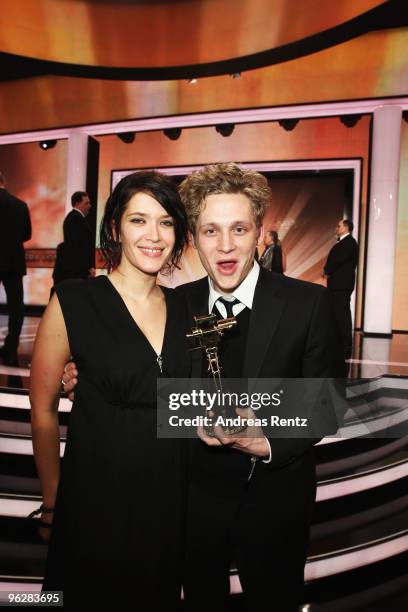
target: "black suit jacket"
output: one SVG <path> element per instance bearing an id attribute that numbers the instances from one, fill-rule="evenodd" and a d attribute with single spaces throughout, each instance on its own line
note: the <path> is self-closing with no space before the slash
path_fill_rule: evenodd
<path id="1" fill-rule="evenodd" d="M 335 343 L 331 310 L 329 305 L 327 292 L 324 287 L 266 271 L 261 268 L 255 291 L 249 326 L 246 352 L 243 356 L 243 378 L 328 378 L 337 375 L 337 361 L 340 357 L 340 352 Z M 272 460 L 271 464 L 263 464 L 264 468 L 273 469 L 289 463 L 308 451 L 320 439 L 292 438 L 271 438 Z M 187 301 L 190 319 L 193 324 L 193 315 L 208 314 L 209 285 L 207 276 L 195 282 L 180 286 L 176 289 L 184 295 Z M 193 377 L 201 378 L 201 351 L 192 351 L 193 362 L 192 371 Z M 237 464 L 242 463 L 241 473 L 246 469 L 248 457 L 232 449 L 225 449 L 226 455 L 233 453 L 232 461 Z M 328 417 L 329 428 L 334 432 L 337 428 L 331 413 Z M 214 454 L 214 448 L 208 450 Z"/>
<path id="2" fill-rule="evenodd" d="M 327 283 L 328 289 L 336 291 L 353 291 L 355 284 L 355 271 L 358 260 L 358 245 L 355 239 L 350 234 L 336 243 L 330 251 L 324 269 L 325 274 L 328 276 Z"/>
<path id="3" fill-rule="evenodd" d="M 64 242 L 57 246 L 56 259 L 53 275 L 54 281 L 56 283 L 69 278 L 88 278 L 90 268 L 94 267 L 95 249 L 91 230 L 86 220 L 78 210 L 72 210 L 65 218 L 63 226 Z"/>
<path id="4" fill-rule="evenodd" d="M 26 203 L 12 195 L 5 188 L 0 188 L 0 272 L 11 272 L 20 275 L 26 274 L 26 267 L 23 243 L 31 238 L 31 224 L 29 210 Z"/>

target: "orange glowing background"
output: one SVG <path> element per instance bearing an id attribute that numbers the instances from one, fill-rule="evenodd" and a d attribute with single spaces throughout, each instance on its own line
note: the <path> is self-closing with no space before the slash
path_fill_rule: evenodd
<path id="1" fill-rule="evenodd" d="M 129 168 L 179 166 L 231 160 L 244 162 L 313 159 L 362 158 L 362 189 L 359 236 L 360 252 L 364 253 L 367 213 L 368 160 L 370 117 L 365 115 L 354 128 L 348 129 L 336 118 L 305 120 L 300 122 L 292 132 L 286 132 L 275 123 L 237 125 L 230 138 L 223 138 L 212 127 L 183 130 L 179 141 L 170 141 L 160 132 L 139 133 L 133 144 L 125 144 L 115 136 L 100 137 L 98 212 L 99 219 L 106 199 L 110 192 L 112 170 Z M 55 248 L 62 238 L 62 224 L 65 212 L 67 150 L 66 141 L 61 140 L 54 149 L 42 152 L 37 143 L 0 146 L 0 169 L 5 173 L 10 191 L 28 203 L 33 223 L 33 239 L 24 246 L 31 248 Z M 408 126 L 404 121 L 402 127 L 400 188 L 394 305 L 393 329 L 408 330 L 408 284 L 406 280 L 408 260 Z M 30 268 L 25 279 L 25 300 L 27 304 L 46 304 L 48 300 L 52 269 Z M 187 260 L 189 278 L 195 278 L 204 274 L 195 250 L 189 249 Z M 288 267 L 298 268 L 301 256 L 289 241 L 289 235 L 283 239 L 288 258 Z M 356 325 L 360 323 L 363 270 L 363 256 L 359 264 Z M 306 272 L 310 280 L 318 280 L 321 257 L 314 269 Z M 270 218 L 270 224 L 276 225 L 280 218 Z M 175 283 L 185 280 L 174 278 Z M 305 275 L 305 269 L 299 273 Z"/>
<path id="2" fill-rule="evenodd" d="M 296 0 L 296 7 L 286 0 L 149 0 L 134 2 L 101 2 L 89 0 L 25 0 L 10 2 L 2 15 L 2 29 L 0 35 L 0 48 L 10 53 L 59 62 L 104 66 L 130 67 L 163 66 L 207 63 L 251 54 L 284 45 L 334 27 L 359 15 L 381 4 L 383 0 L 343 0 L 333 3 L 322 0 Z M 67 28 L 67 24 L 75 24 L 74 28 Z"/>
<path id="3" fill-rule="evenodd" d="M 347 100 L 406 95 L 408 78 L 408 28 L 401 28 L 374 32 L 310 55 L 265 68 L 244 72 L 240 79 L 231 79 L 229 75 L 200 79 L 194 86 L 182 80 L 148 82 L 132 81 L 113 81 L 79 78 L 46 76 L 0 83 L 0 133 L 6 133 L 65 126 L 72 126 L 122 120 L 246 108 L 256 108 L 338 100 Z M 331 7 L 337 4 L 326 2 Z"/>

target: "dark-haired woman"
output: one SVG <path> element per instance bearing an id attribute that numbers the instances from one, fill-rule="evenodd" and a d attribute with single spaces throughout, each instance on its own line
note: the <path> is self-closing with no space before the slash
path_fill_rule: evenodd
<path id="1" fill-rule="evenodd" d="M 41 321 L 34 348 L 31 373 L 32 432 L 35 458 L 43 492 L 42 533 L 50 533 L 44 590 L 64 591 L 64 608 L 79 610 L 98 603 L 112 605 L 121 610 L 177 609 L 180 598 L 180 570 L 182 562 L 182 533 L 185 475 L 184 441 L 156 438 L 156 377 L 189 377 L 189 365 L 183 332 L 186 328 L 184 305 L 173 291 L 158 287 L 156 283 L 158 273 L 177 264 L 186 241 L 187 227 L 184 209 L 171 180 L 157 172 L 140 172 L 127 176 L 117 185 L 107 203 L 101 227 L 101 245 L 111 271 L 109 275 L 86 280 L 69 280 L 58 285 Z M 62 369 L 72 355 L 81 372 L 70 417 L 64 458 L 60 471 L 58 415 L 57 411 Z"/>

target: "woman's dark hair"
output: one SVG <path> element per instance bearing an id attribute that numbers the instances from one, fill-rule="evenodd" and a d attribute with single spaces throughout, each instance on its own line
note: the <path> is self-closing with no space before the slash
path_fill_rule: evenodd
<path id="1" fill-rule="evenodd" d="M 173 219 L 175 235 L 175 244 L 170 259 L 166 265 L 164 272 L 170 273 L 177 266 L 187 242 L 187 219 L 185 210 L 175 185 L 169 177 L 156 171 L 142 171 L 130 174 L 119 181 L 107 201 L 100 227 L 100 245 L 103 257 L 109 270 L 116 268 L 120 262 L 122 252 L 119 235 L 115 236 L 113 226 L 119 232 L 122 217 L 131 198 L 138 193 L 144 193 L 156 199 Z"/>

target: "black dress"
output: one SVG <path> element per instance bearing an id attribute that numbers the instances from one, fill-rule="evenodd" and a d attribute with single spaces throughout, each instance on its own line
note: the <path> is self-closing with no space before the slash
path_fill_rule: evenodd
<path id="1" fill-rule="evenodd" d="M 94 279 L 65 281 L 55 288 L 64 316 L 71 352 L 80 372 L 71 413 L 46 567 L 43 590 L 64 590 L 64 609 L 81 609 L 92 603 L 113 604 L 119 610 L 177 609 L 180 596 L 186 478 L 186 440 L 156 439 L 156 381 L 158 377 L 188 377 L 190 373 L 185 335 L 186 315 L 182 299 L 172 290 L 164 289 L 167 308 L 167 320 L 162 351 L 162 373 L 154 350 L 134 321 L 120 295 L 106 276 Z"/>

